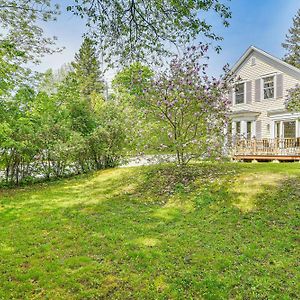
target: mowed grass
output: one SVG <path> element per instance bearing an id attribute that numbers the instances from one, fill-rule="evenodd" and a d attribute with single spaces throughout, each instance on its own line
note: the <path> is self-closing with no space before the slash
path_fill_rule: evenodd
<path id="1" fill-rule="evenodd" d="M 256 164 L 205 164 L 193 165 L 181 171 L 171 166 L 155 166 L 139 168 L 124 168 L 101 171 L 91 175 L 20 189 L 0 191 L 0 299 L 296 299 L 300 297 L 299 242 L 300 163 L 281 164 Z"/>

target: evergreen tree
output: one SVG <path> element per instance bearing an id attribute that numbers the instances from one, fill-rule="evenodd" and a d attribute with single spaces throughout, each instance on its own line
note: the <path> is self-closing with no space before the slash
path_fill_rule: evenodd
<path id="1" fill-rule="evenodd" d="M 104 90 L 104 82 L 103 80 L 97 53 L 94 42 L 89 38 L 85 38 L 78 53 L 75 56 L 75 60 L 72 64 L 76 76 L 80 86 L 80 91 L 83 96 L 89 100 L 92 93 L 102 93 Z"/>
<path id="2" fill-rule="evenodd" d="M 287 54 L 285 55 L 284 60 L 288 63 L 296 67 L 300 68 L 300 10 L 299 8 L 296 15 L 293 19 L 293 25 L 289 30 L 289 34 L 286 35 L 286 38 L 285 43 L 282 43 L 283 48 L 287 50 Z"/>

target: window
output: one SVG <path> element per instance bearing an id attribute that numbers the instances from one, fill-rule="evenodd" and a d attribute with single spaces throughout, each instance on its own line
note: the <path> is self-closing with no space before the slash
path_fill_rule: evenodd
<path id="1" fill-rule="evenodd" d="M 263 80 L 263 87 L 264 99 L 270 99 L 274 98 L 274 76 L 268 76 L 270 77 L 265 77 Z"/>
<path id="2" fill-rule="evenodd" d="M 247 134 L 246 138 L 249 139 L 251 138 L 251 131 L 252 123 L 253 122 L 249 121 L 247 123 Z"/>
<path id="3" fill-rule="evenodd" d="M 251 66 L 255 66 L 256 65 L 256 61 L 255 57 L 252 57 L 251 60 Z"/>
<path id="4" fill-rule="evenodd" d="M 296 136 L 296 122 L 294 121 L 290 121 L 286 122 L 283 122 L 284 132 L 284 138 L 295 138 Z"/>
<path id="5" fill-rule="evenodd" d="M 235 86 L 235 104 L 239 104 L 244 103 L 244 97 L 245 91 L 244 93 L 245 88 L 244 87 L 244 83 L 240 83 Z"/>

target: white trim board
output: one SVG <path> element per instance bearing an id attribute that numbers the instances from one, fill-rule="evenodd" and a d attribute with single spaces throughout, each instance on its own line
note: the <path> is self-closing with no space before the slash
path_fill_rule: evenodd
<path id="1" fill-rule="evenodd" d="M 287 73 L 294 77 L 298 80 L 300 80 L 300 69 L 297 68 L 285 62 L 266 52 L 254 46 L 250 46 L 234 65 L 231 69 L 231 73 L 236 73 L 251 54 L 255 53 L 256 58 L 258 58 L 264 61 L 269 64 L 275 63 L 276 67 L 280 70 L 285 73 Z"/>

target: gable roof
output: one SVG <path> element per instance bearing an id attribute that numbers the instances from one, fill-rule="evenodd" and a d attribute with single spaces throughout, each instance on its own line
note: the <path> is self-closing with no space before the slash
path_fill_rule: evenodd
<path id="1" fill-rule="evenodd" d="M 288 72 L 293 76 L 300 80 L 300 69 L 299 69 L 268 53 L 254 46 L 250 46 L 234 65 L 231 69 L 231 73 L 235 73 L 242 65 L 247 59 L 250 55 L 254 53 L 263 60 L 268 63 L 272 63 L 274 64 L 280 69 L 286 70 Z"/>

